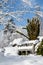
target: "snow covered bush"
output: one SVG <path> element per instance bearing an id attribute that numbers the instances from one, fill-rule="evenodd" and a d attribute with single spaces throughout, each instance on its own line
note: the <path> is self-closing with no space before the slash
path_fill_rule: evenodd
<path id="1" fill-rule="evenodd" d="M 37 50 L 37 53 L 38 55 L 42 55 L 43 57 L 43 39 L 39 46 Z"/>

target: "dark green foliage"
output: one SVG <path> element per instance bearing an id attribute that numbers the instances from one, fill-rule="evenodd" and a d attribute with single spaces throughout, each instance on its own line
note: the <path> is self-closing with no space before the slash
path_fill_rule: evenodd
<path id="1" fill-rule="evenodd" d="M 27 26 L 24 28 L 21 29 L 26 29 L 27 31 L 28 36 L 27 36 L 24 34 L 18 31 L 15 31 L 18 33 L 22 35 L 28 39 L 33 40 L 34 40 L 38 37 L 36 36 L 39 36 L 40 28 L 39 18 L 36 17 L 32 18 L 32 20 L 29 20 L 28 18 L 27 22 Z"/>
<path id="2" fill-rule="evenodd" d="M 43 57 L 43 39 L 37 50 L 37 54 L 40 55 L 42 55 Z"/>
<path id="3" fill-rule="evenodd" d="M 36 18 L 34 18 L 31 20 L 30 21 L 28 20 L 29 21 L 27 26 L 27 30 L 28 36 L 30 40 L 34 40 L 38 37 L 36 36 L 39 36 L 40 28 L 39 20 L 36 16 Z"/>

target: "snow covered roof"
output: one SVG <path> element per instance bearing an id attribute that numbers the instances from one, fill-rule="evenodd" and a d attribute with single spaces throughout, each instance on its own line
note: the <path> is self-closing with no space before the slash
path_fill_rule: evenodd
<path id="1" fill-rule="evenodd" d="M 38 36 L 38 38 L 43 38 L 43 36 Z"/>
<path id="2" fill-rule="evenodd" d="M 26 43 L 31 44 L 31 43 L 35 44 L 38 43 L 38 40 L 28 40 L 30 41 L 25 41 L 24 44 Z"/>
<path id="3" fill-rule="evenodd" d="M 19 45 L 24 44 L 34 44 L 38 43 L 38 40 L 24 40 L 23 42 L 23 38 L 16 38 L 18 39 L 14 39 L 14 41 L 10 42 L 10 45 L 14 45 L 15 44 Z"/>
<path id="4" fill-rule="evenodd" d="M 16 40 L 15 38 L 13 42 L 10 42 L 10 45 L 18 44 L 18 45 L 22 42 L 23 38 L 17 38 Z"/>

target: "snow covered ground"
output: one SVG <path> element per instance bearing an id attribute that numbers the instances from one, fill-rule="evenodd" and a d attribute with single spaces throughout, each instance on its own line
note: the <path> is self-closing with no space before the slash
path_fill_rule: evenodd
<path id="1" fill-rule="evenodd" d="M 1 56 L 0 54 L 0 65 L 43 65 L 43 57 L 41 56 L 32 55 L 24 56 Z"/>
<path id="2" fill-rule="evenodd" d="M 3 52 L 4 56 L 17 56 L 18 54 L 18 47 L 5 47 L 4 50 L 4 54 Z"/>
<path id="3" fill-rule="evenodd" d="M 17 55 L 17 51 L 18 47 L 16 46 L 17 47 L 7 46 L 9 47 L 0 48 L 0 65 L 43 65 L 43 56 L 33 54 L 21 56 Z"/>
<path id="4" fill-rule="evenodd" d="M 14 52 L 17 49 L 11 48 L 11 47 L 8 48 L 8 47 L 6 47 L 6 51 L 3 53 L 3 50 L 2 49 L 0 49 L 0 65 L 43 65 L 43 56 L 39 56 L 39 55 L 33 55 L 33 54 L 31 54 L 27 56 L 26 54 L 25 56 L 14 55 L 16 54 L 16 52 Z M 10 53 L 10 54 L 7 54 Z M 9 48 L 10 48 L 10 49 Z M 7 51 L 7 52 L 6 52 Z"/>

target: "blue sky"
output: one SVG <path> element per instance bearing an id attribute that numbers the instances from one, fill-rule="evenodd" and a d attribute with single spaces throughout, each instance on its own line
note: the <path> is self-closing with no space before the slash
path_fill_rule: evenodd
<path id="1" fill-rule="evenodd" d="M 0 11 L 1 10 L 6 13 L 6 12 L 10 12 L 23 11 L 33 11 L 30 13 L 31 12 L 26 12 L 22 14 L 21 15 L 17 13 L 18 14 L 13 15 L 16 17 L 21 19 L 20 20 L 18 19 L 17 21 L 16 19 L 15 17 L 14 19 L 14 23 L 15 21 L 16 25 L 20 26 L 18 25 L 23 26 L 24 26 L 28 23 L 27 22 L 28 17 L 29 19 L 35 16 L 35 14 L 33 12 L 37 9 L 34 7 L 39 6 L 40 6 L 40 11 L 42 11 L 43 13 L 43 0 L 0 0 L 0 4 L 2 1 L 2 7 L 0 7 Z M 1 26 L 0 26 L 1 29 L 3 27 Z M 6 7 L 7 7 L 7 8 L 6 9 Z M 18 21 L 19 20 L 19 23 Z"/>

